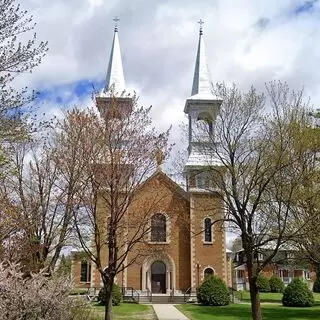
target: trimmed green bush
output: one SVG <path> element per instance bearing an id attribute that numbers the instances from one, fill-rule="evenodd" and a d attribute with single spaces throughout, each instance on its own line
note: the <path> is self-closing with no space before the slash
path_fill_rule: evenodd
<path id="1" fill-rule="evenodd" d="M 282 300 L 282 304 L 285 306 L 294 307 L 310 307 L 315 303 L 314 298 L 312 293 L 309 289 L 307 283 L 305 283 L 302 279 L 298 278 L 294 278 L 289 285 L 285 288 Z"/>
<path id="2" fill-rule="evenodd" d="M 220 306 L 227 305 L 230 303 L 230 297 L 228 289 L 223 280 L 216 276 L 211 276 L 203 282 L 199 288 L 197 290 L 197 294 L 198 302 L 204 305 Z"/>
<path id="3" fill-rule="evenodd" d="M 122 301 L 122 293 L 120 287 L 116 284 L 114 282 L 113 286 L 112 295 L 112 305 L 115 306 L 119 306 Z M 106 295 L 106 291 L 105 287 L 104 287 L 100 289 L 98 296 L 98 300 L 100 305 L 105 305 Z"/>
<path id="4" fill-rule="evenodd" d="M 270 288 L 269 279 L 266 277 L 261 273 L 258 276 L 257 281 L 257 285 L 259 289 L 259 292 L 270 292 Z"/>
<path id="5" fill-rule="evenodd" d="M 274 275 L 269 279 L 270 291 L 273 292 L 278 292 L 282 293 L 283 292 L 285 287 L 283 282 L 282 280 L 279 276 L 275 275 Z"/>
<path id="6" fill-rule="evenodd" d="M 74 288 L 70 291 L 69 295 L 86 295 L 88 292 L 88 288 Z"/>

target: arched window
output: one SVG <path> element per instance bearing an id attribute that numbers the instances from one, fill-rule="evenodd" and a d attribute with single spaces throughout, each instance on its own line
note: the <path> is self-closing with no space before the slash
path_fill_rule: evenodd
<path id="1" fill-rule="evenodd" d="M 204 242 L 212 242 L 212 223 L 210 218 L 205 218 L 204 223 Z"/>
<path id="2" fill-rule="evenodd" d="M 200 127 L 202 132 L 202 134 L 203 136 L 207 136 L 207 139 L 213 132 L 213 122 L 212 115 L 209 115 L 211 114 L 204 112 L 200 112 L 197 119 L 197 127 Z"/>
<path id="3" fill-rule="evenodd" d="M 81 282 L 90 282 L 91 280 L 91 263 L 86 261 L 87 260 L 82 260 L 81 263 L 80 281 Z"/>
<path id="4" fill-rule="evenodd" d="M 159 213 L 156 214 L 151 217 L 151 241 L 154 242 L 166 242 L 166 218 L 163 214 Z"/>
<path id="5" fill-rule="evenodd" d="M 211 268 L 209 267 L 205 269 L 204 272 L 204 279 L 208 279 L 209 277 L 214 275 L 214 270 Z"/>

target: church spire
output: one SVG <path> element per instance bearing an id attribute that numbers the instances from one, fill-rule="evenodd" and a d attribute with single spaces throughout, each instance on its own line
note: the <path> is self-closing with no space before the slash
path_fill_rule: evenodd
<path id="1" fill-rule="evenodd" d="M 112 20 L 115 21 L 114 35 L 112 47 L 111 51 L 110 56 L 106 80 L 104 91 L 106 92 L 111 88 L 115 91 L 113 92 L 121 94 L 125 89 L 125 83 L 122 62 L 121 53 L 118 35 L 118 27 L 117 23 L 119 20 L 117 16 Z"/>
<path id="2" fill-rule="evenodd" d="M 199 40 L 196 61 L 193 82 L 191 96 L 196 96 L 196 95 L 200 98 L 204 97 L 205 98 L 213 96 L 212 89 L 212 82 L 207 60 L 203 38 L 203 26 L 204 22 L 200 19 L 199 23 L 200 25 Z"/>
<path id="3" fill-rule="evenodd" d="M 218 159 L 214 159 L 211 153 L 207 154 L 205 153 L 209 150 L 210 152 L 214 136 L 214 129 L 216 118 L 219 112 L 222 102 L 222 100 L 215 96 L 213 92 L 213 87 L 207 61 L 203 40 L 203 31 L 202 27 L 203 21 L 199 20 L 200 28 L 199 41 L 198 48 L 193 83 L 191 97 L 187 98 L 186 101 L 184 111 L 188 116 L 189 120 L 189 143 L 188 150 L 189 154 L 187 162 L 185 166 L 188 174 L 192 173 L 192 170 L 197 167 L 206 167 L 220 163 Z"/>

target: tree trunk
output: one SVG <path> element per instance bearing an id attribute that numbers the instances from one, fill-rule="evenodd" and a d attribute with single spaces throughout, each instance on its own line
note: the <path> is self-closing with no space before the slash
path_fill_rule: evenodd
<path id="1" fill-rule="evenodd" d="M 246 259 L 247 259 L 246 263 L 248 272 L 249 283 L 250 295 L 251 304 L 252 318 L 254 320 L 263 320 L 262 315 L 260 301 L 259 289 L 257 285 L 257 278 L 259 274 L 260 270 L 254 260 L 254 244 L 252 234 L 251 225 L 247 233 L 242 234 L 242 242 L 245 254 Z"/>
<path id="2" fill-rule="evenodd" d="M 109 278 L 104 284 L 105 290 L 106 288 L 105 305 L 105 315 L 104 320 L 111 320 L 113 319 L 112 306 L 112 298 L 113 280 L 115 279 L 111 279 Z"/>
<path id="3" fill-rule="evenodd" d="M 252 275 L 252 270 L 249 270 L 249 266 L 248 268 L 249 281 L 250 293 L 251 305 L 252 315 L 252 319 L 255 320 L 263 320 L 262 315 L 260 302 L 260 298 L 259 291 L 256 281 L 257 281 L 257 277 L 256 275 Z"/>

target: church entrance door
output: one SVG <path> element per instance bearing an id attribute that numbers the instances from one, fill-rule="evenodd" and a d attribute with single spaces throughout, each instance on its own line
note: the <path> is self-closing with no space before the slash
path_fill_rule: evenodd
<path id="1" fill-rule="evenodd" d="M 161 261 L 155 261 L 151 266 L 151 287 L 152 293 L 166 293 L 166 264 Z"/>

